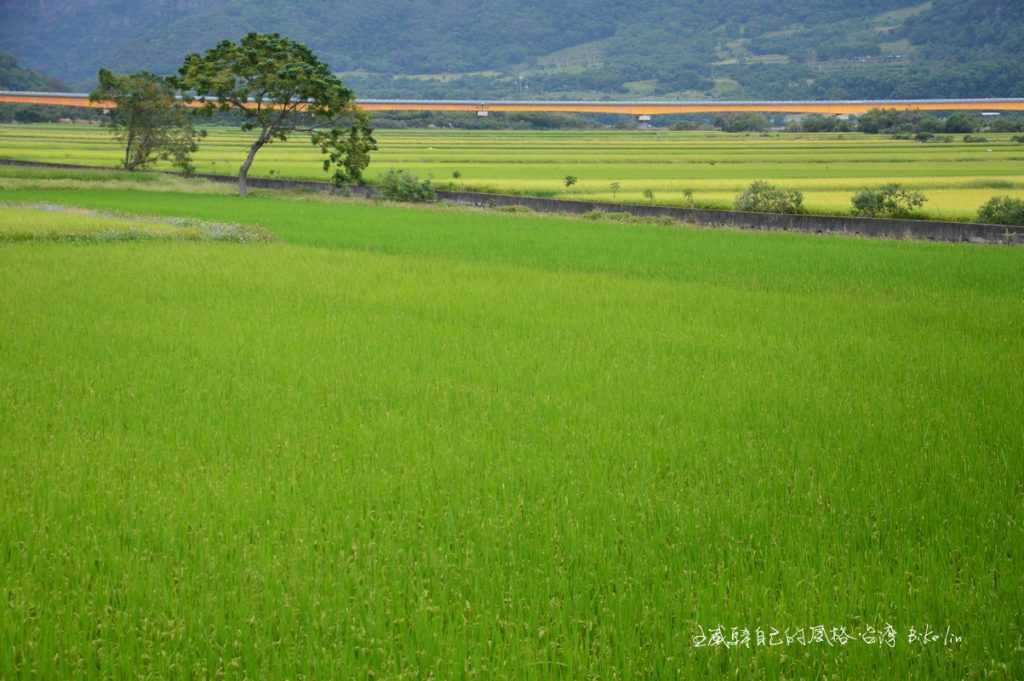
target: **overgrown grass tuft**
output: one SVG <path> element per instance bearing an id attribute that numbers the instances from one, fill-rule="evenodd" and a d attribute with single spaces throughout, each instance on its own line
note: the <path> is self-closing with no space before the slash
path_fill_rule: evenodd
<path id="1" fill-rule="evenodd" d="M 273 236 L 259 227 L 184 218 L 125 215 L 70 207 L 59 204 L 16 204 L 0 202 L 0 242 L 37 241 L 111 242 L 116 241 L 167 240 L 201 241 L 264 242 L 273 240 Z"/>

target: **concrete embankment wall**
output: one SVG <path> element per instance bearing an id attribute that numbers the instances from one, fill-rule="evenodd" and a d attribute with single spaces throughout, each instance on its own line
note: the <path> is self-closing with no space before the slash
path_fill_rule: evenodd
<path id="1" fill-rule="evenodd" d="M 541 212 L 584 214 L 594 211 L 623 212 L 640 217 L 667 217 L 684 223 L 707 226 L 724 226 L 748 229 L 790 231 L 821 234 L 843 234 L 887 238 L 908 238 L 937 241 L 1009 244 L 1024 245 L 1024 227 L 992 225 L 928 220 L 902 220 L 836 216 L 796 215 L 682 208 L 665 206 L 574 201 L 468 192 L 437 192 L 440 199 L 483 207 L 519 205 Z"/>

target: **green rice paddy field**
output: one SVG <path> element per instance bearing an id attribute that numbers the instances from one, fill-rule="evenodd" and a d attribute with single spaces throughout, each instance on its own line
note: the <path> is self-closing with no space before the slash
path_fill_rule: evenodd
<path id="1" fill-rule="evenodd" d="M 1021 679 L 1024 664 L 1024 249 L 617 224 L 533 215 L 401 206 L 258 192 L 242 200 L 223 187 L 155 175 L 7 169 L 0 181 L 0 667 L 1 679 Z M 203 240 L 207 225 L 232 225 L 274 240 Z M 93 162 L 107 163 L 107 144 L 96 138 Z"/>
<path id="2" fill-rule="evenodd" d="M 731 134 L 702 132 L 632 131 L 502 132 L 440 130 L 382 131 L 377 131 L 380 144 L 369 173 L 370 179 L 390 168 L 406 168 L 441 185 L 452 181 L 463 188 L 530 193 L 584 199 L 644 202 L 644 190 L 653 191 L 655 203 L 682 203 L 684 190 L 693 190 L 695 200 L 707 206 L 730 207 L 735 196 L 754 180 L 763 179 L 805 191 L 805 205 L 815 213 L 848 213 L 851 194 L 860 188 L 895 182 L 923 191 L 929 199 L 923 210 L 927 216 L 954 219 L 974 219 L 978 207 L 994 195 L 1024 197 L 1024 144 L 1012 142 L 1010 134 L 987 134 L 988 143 L 964 143 L 958 135 L 953 143 L 923 143 L 857 134 Z M 105 130 L 92 126 L 25 125 L 0 127 L 0 157 L 114 167 L 120 152 Z M 259 153 L 253 171 L 255 175 L 325 180 L 318 151 L 301 136 L 288 143 L 268 147 Z M 244 157 L 248 138 L 241 131 L 213 127 L 196 158 L 200 171 L 235 174 Z M 580 181 L 567 191 L 562 181 L 569 174 Z M 620 190 L 613 194 L 610 185 L 619 182 Z"/>

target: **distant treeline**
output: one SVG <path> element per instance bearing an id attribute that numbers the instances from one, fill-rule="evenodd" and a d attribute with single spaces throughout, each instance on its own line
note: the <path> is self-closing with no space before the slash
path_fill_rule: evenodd
<path id="1" fill-rule="evenodd" d="M 923 112 L 877 109 L 861 116 L 845 118 L 814 114 L 788 120 L 782 115 L 769 116 L 761 113 L 746 113 L 711 115 L 692 114 L 657 117 L 652 121 L 652 127 L 680 130 L 720 130 L 728 132 L 761 132 L 771 130 L 810 133 L 835 132 L 861 132 L 871 134 L 912 135 L 968 134 L 985 131 L 996 132 L 1024 132 L 1024 114 L 1007 114 L 997 117 L 985 117 L 975 114 L 956 112 L 943 116 Z M 621 129 L 637 128 L 639 124 L 633 116 L 594 114 L 493 112 L 484 118 L 468 112 L 376 112 L 371 119 L 377 129 L 407 129 L 440 128 L 498 130 Z M 39 123 L 71 120 L 97 122 L 102 118 L 100 110 L 62 107 L 0 104 L 0 123 Z M 242 122 L 239 115 L 228 112 L 217 112 L 203 124 L 213 126 L 237 126 Z"/>
<path id="2" fill-rule="evenodd" d="M 860 132 L 870 134 L 912 135 L 969 134 L 981 131 L 1002 132 L 1024 132 L 1024 115 L 1012 114 L 995 117 L 986 117 L 976 114 L 957 112 L 942 116 L 919 111 L 903 111 L 892 109 L 874 109 L 858 117 L 843 117 L 815 114 L 794 118 L 785 123 L 784 130 L 788 132 L 820 133 L 827 132 Z M 714 117 L 710 124 L 697 117 L 689 117 L 673 122 L 671 127 L 676 130 L 715 129 L 731 132 L 758 132 L 780 127 L 778 116 L 772 118 L 762 113 L 746 112 L 731 114 L 722 114 Z"/>
<path id="3" fill-rule="evenodd" d="M 395 111 L 374 113 L 372 119 L 374 127 L 384 129 L 448 128 L 490 130 L 534 130 L 628 128 L 637 127 L 634 118 L 629 116 L 577 114 L 565 113 L 491 112 L 486 118 L 470 112 Z M 104 120 L 100 110 L 94 109 L 37 105 L 9 104 L 0 104 L 0 123 L 54 123 L 63 121 L 98 122 Z M 204 126 L 238 127 L 243 121 L 238 113 L 217 111 L 204 121 Z"/>

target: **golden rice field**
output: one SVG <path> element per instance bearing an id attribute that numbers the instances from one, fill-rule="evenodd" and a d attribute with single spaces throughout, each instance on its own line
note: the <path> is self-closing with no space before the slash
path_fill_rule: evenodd
<path id="1" fill-rule="evenodd" d="M 932 217 L 971 219 L 980 205 L 993 196 L 1007 195 L 1024 198 L 1024 144 L 1012 142 L 1010 134 L 987 134 L 988 143 L 966 143 L 958 136 L 950 143 L 927 143 L 856 134 L 737 134 L 648 130 L 626 131 L 476 131 L 437 129 L 433 130 L 380 130 L 377 134 L 380 145 L 368 174 L 371 179 L 389 168 L 405 168 L 445 186 L 450 182 L 462 188 L 597 200 L 648 201 L 647 190 L 658 204 L 680 204 L 689 189 L 699 204 L 726 207 L 752 180 L 768 180 L 804 191 L 806 208 L 814 212 L 846 214 L 852 193 L 861 188 L 896 182 L 925 193 L 928 199 L 923 212 Z M 0 125 L 0 157 L 114 167 L 119 150 L 107 131 L 90 125 Z M 324 180 L 319 152 L 302 136 L 261 150 L 253 170 L 253 175 Z M 236 173 L 248 145 L 246 134 L 234 129 L 212 128 L 195 159 L 200 172 Z M 567 190 L 562 180 L 571 174 L 579 181 Z"/>

